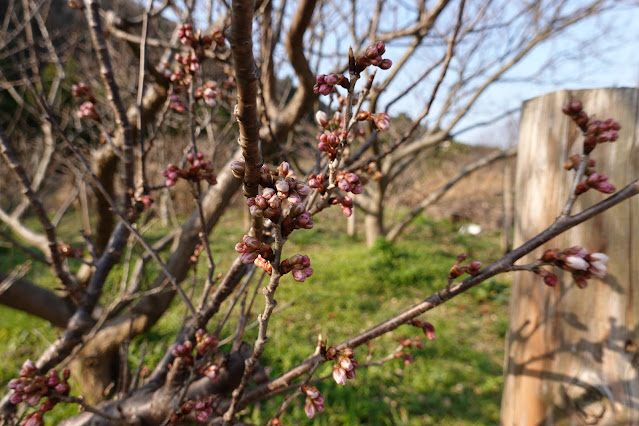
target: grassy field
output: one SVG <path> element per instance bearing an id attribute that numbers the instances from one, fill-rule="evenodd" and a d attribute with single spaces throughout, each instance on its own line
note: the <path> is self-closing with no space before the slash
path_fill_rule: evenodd
<path id="1" fill-rule="evenodd" d="M 370 250 L 361 241 L 345 235 L 345 218 L 331 212 L 325 217 L 319 217 L 313 230 L 295 232 L 285 251 L 286 257 L 298 253 L 310 255 L 315 274 L 304 283 L 297 283 L 289 276 L 285 277 L 277 293 L 279 306 L 288 306 L 271 319 L 268 347 L 263 357 L 263 364 L 272 366 L 271 378 L 295 365 L 312 353 L 319 332 L 335 344 L 422 300 L 445 285 L 447 272 L 460 252 L 469 253 L 469 258 L 489 262 L 499 257 L 498 234 L 489 234 L 478 237 L 457 235 L 456 230 L 459 225 L 422 219 L 410 227 L 402 240 L 395 244 L 380 241 Z M 298 398 L 281 419 L 286 424 L 351 425 L 493 425 L 498 423 L 502 381 L 503 341 L 507 328 L 508 277 L 497 277 L 429 313 L 426 318 L 436 326 L 437 340 L 424 340 L 425 350 L 411 349 L 415 362 L 407 366 L 399 358 L 380 366 L 358 370 L 357 377 L 342 388 L 329 379 L 317 384 L 326 401 L 326 410 L 310 422 L 303 413 L 304 399 Z M 39 320 L 0 306 L 0 386 L 16 375 L 24 359 L 37 356 L 56 335 L 58 331 Z M 130 364 L 136 368 L 142 345 L 148 352 L 144 362 L 152 367 L 179 325 L 184 311 L 176 299 L 174 307 L 149 333 L 136 339 L 131 346 Z M 240 225 L 227 218 L 214 235 L 213 248 L 220 273 L 233 256 L 232 247 L 242 236 Z M 374 346 L 357 348 L 356 357 L 362 364 L 371 350 L 373 361 L 393 352 L 401 338 L 421 335 L 420 329 L 404 326 L 374 342 Z M 254 406 L 243 413 L 245 420 L 263 425 L 277 410 L 284 396 Z M 0 267 L 5 271 L 21 259 L 16 252 L 0 247 Z M 52 421 L 75 410 L 70 407 L 58 409 L 48 417 Z M 41 282 L 46 279 L 35 267 L 27 278 Z M 330 375 L 331 368 L 327 363 L 318 370 L 316 377 Z M 258 294 L 253 313 L 263 310 L 263 297 Z M 256 329 L 250 329 L 245 339 L 252 344 Z M 226 337 L 231 331 L 225 329 L 220 338 Z M 214 318 L 211 328 L 218 324 Z"/>

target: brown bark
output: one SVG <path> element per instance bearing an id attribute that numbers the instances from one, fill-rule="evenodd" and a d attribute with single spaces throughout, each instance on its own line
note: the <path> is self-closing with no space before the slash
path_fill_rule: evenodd
<path id="1" fill-rule="evenodd" d="M 592 424 L 603 425 L 634 424 L 639 422 L 637 367 L 639 327 L 637 280 L 638 237 L 636 221 L 639 200 L 631 199 L 545 245 L 541 248 L 584 246 L 591 252 L 604 252 L 609 255 L 608 274 L 603 280 L 591 279 L 587 289 L 578 289 L 568 274 L 564 274 L 555 288 L 546 287 L 535 274 L 525 273 L 515 275 L 511 299 L 510 324 L 506 347 L 505 386 L 502 402 L 502 423 L 506 425 L 543 424 Z M 561 167 L 570 154 L 580 151 L 582 137 L 565 116 L 557 114 L 558 108 L 574 97 L 582 100 L 586 111 L 600 118 L 612 117 L 622 124 L 619 141 L 601 145 L 593 152 L 597 172 L 609 175 L 610 181 L 619 186 L 635 177 L 639 168 L 639 147 L 637 139 L 637 112 L 639 108 L 639 89 L 601 89 L 570 92 L 556 92 L 529 101 L 523 106 L 516 183 L 517 193 L 515 235 L 515 245 L 525 241 L 553 220 L 561 210 L 566 198 L 572 176 Z M 604 195 L 592 190 L 576 199 L 575 210 L 580 210 L 602 199 Z M 529 262 L 540 255 L 536 253 L 523 259 Z"/>
<path id="2" fill-rule="evenodd" d="M 73 303 L 67 298 L 61 297 L 49 290 L 40 287 L 24 279 L 11 280 L 6 274 L 0 273 L 0 304 L 28 313 L 46 320 L 57 327 L 66 327 L 67 323 L 74 311 Z"/>

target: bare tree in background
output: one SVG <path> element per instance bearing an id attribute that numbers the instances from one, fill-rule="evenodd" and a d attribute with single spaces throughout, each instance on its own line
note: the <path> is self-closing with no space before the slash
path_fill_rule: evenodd
<path id="1" fill-rule="evenodd" d="M 0 217 L 13 243 L 47 264 L 63 291 L 53 291 L 20 278 L 23 268 L 1 275 L 0 303 L 43 317 L 64 331 L 35 362 L 26 363 L 21 374 L 25 381 L 51 374 L 51 404 L 61 401 L 79 403 L 86 411 L 65 424 L 157 424 L 196 420 L 232 424 L 242 408 L 273 395 L 297 389 L 274 418 L 278 418 L 296 396 L 306 394 L 308 411 L 324 409 L 322 396 L 309 383 L 316 369 L 325 362 L 335 362 L 333 378 L 340 384 L 355 375 L 353 349 L 408 323 L 433 335 L 432 325 L 416 317 L 497 274 L 515 269 L 515 261 L 552 237 L 639 192 L 636 182 L 588 210 L 571 216 L 569 209 L 560 222 L 483 270 L 478 262 L 458 263 L 445 288 L 416 305 L 331 348 L 320 340 L 315 353 L 283 375 L 252 386 L 264 369 L 258 363 L 267 343 L 268 327 L 280 278 L 289 272 L 300 282 L 312 274 L 307 256 L 280 257 L 288 235 L 313 226 L 313 216 L 338 203 L 346 214 L 352 213 L 353 201 L 345 192 L 361 193 L 358 175 L 366 171 L 375 177 L 356 201 L 366 212 L 370 240 L 386 233 L 382 210 L 390 185 L 423 153 L 454 136 L 454 129 L 486 89 L 539 44 L 586 17 L 602 13 L 617 3 L 601 0 L 577 7 L 569 2 L 526 5 L 440 1 L 428 8 L 423 3 L 414 10 L 399 10 L 381 0 L 365 7 L 352 1 L 352 17 L 330 2 L 303 0 L 295 3 L 262 1 L 179 3 L 149 1 L 141 7 L 102 9 L 98 1 L 70 0 L 70 14 L 87 28 L 72 37 L 46 25 L 48 16 L 56 10 L 52 2 L 9 1 L 2 29 L 2 84 L 13 111 L 1 121 L 2 155 L 8 167 L 1 173 L 21 191 L 9 191 L 0 208 Z M 126 365 L 128 343 L 157 323 L 177 296 L 188 314 L 167 353 L 144 381 Z M 251 207 L 250 227 L 236 249 L 240 253 L 227 272 L 217 271 L 208 238 L 240 188 Z M 217 335 L 233 310 L 249 281 L 268 272 L 263 313 L 258 316 L 259 332 L 255 342 L 243 342 L 245 322 L 237 324 L 231 351 L 224 353 L 217 348 Z M 176 229 L 152 245 L 142 234 L 153 202 L 177 183 L 176 197 L 193 198 L 195 209 Z M 417 84 L 394 90 L 395 97 L 386 102 L 381 98 L 402 72 L 429 85 L 419 117 L 400 135 L 381 137 L 391 122 L 387 113 L 391 105 L 422 87 Z M 341 74 L 315 75 L 328 59 L 328 34 L 339 21 L 338 29 L 352 31 L 352 52 Z M 56 225 L 77 197 L 83 224 L 84 255 L 58 238 Z M 329 107 L 341 114 L 315 115 L 325 138 L 333 134 L 332 145 L 320 152 L 308 130 L 318 93 L 330 95 Z M 69 365 L 82 374 L 81 398 L 68 396 L 67 375 L 55 376 L 53 369 Z M 98 64 L 78 81 L 67 65 L 85 44 L 84 61 Z M 206 280 L 193 295 L 184 291 L 183 282 L 197 279 L 194 271 L 199 259 L 206 264 Z M 427 48 L 435 47 L 432 65 L 416 74 L 409 60 Z M 448 187 L 479 167 L 512 154 L 513 150 L 495 154 L 461 170 Z M 128 272 L 108 301 L 104 290 L 117 264 Z M 0 413 L 8 423 L 15 415 L 15 392 L 2 400 Z M 273 171 L 263 164 L 263 156 L 273 165 L 285 159 L 309 174 L 308 179 L 294 174 L 286 162 Z M 46 185 L 73 189 L 60 201 L 47 196 Z M 39 142 L 34 149 L 19 149 L 16 140 L 37 137 Z M 288 88 L 278 72 L 286 65 L 295 73 Z M 116 381 L 116 400 L 103 400 L 105 387 Z M 393 64 L 386 58 L 394 43 L 403 53 Z M 393 240 L 418 210 L 388 232 Z M 386 27 L 390 15 L 402 16 L 403 27 Z M 25 224 L 24 216 L 29 209 L 39 220 L 37 227 Z M 425 121 L 438 95 L 437 118 Z M 14 123 L 33 126 L 37 131 L 21 133 Z M 65 171 L 55 181 L 50 177 L 54 167 Z M 435 201 L 446 191 L 446 186 L 425 200 Z M 52 205 L 58 211 L 53 221 L 47 212 Z M 68 257 L 83 263 L 70 269 Z M 472 276 L 460 282 L 453 281 L 466 273 Z M 186 142 L 177 147 L 171 135 Z M 174 21 L 162 17 L 170 12 Z"/>

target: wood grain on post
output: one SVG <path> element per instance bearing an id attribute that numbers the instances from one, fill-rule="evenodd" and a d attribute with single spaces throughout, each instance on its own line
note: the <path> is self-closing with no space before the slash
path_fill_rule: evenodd
<path id="1" fill-rule="evenodd" d="M 566 425 L 581 424 L 614 425 L 639 424 L 639 198 L 632 199 L 569 231 L 519 262 L 523 264 L 535 260 L 548 248 L 566 248 L 576 245 L 584 246 L 591 252 L 603 252 L 609 255 L 608 274 L 603 280 L 591 279 L 586 289 L 579 289 L 568 274 L 560 275 L 560 282 L 553 288 L 545 286 L 541 278 L 531 273 L 519 272 L 514 274 L 510 312 L 510 325 L 506 343 L 504 392 L 502 402 L 502 425 Z M 599 119 L 614 118 L 622 127 L 618 141 L 599 145 L 592 154 L 598 173 L 609 175 L 609 181 L 620 188 L 639 175 L 639 89 L 616 88 L 555 92 L 528 101 L 522 106 L 516 183 L 516 215 L 514 245 L 518 246 L 552 223 L 564 205 L 574 171 L 567 172 L 561 167 L 571 154 L 581 152 L 582 137 L 579 130 L 561 111 L 561 107 L 574 98 L 581 100 L 587 113 Z M 605 194 L 591 190 L 577 198 L 573 214 L 604 198 Z"/>

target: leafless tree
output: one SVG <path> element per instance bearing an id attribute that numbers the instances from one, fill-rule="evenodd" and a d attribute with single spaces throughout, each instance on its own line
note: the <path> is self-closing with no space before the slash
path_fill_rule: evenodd
<path id="1" fill-rule="evenodd" d="M 266 345 L 280 277 L 290 272 L 300 282 L 312 273 L 307 257 L 280 258 L 289 233 L 314 226 L 312 217 L 336 203 L 348 214 L 352 205 L 339 182 L 347 179 L 349 191 L 358 185 L 352 176 L 369 167 L 382 174 L 358 201 L 381 234 L 384 196 L 393 180 L 424 151 L 452 137 L 453 130 L 483 92 L 535 46 L 578 21 L 614 6 L 603 0 L 575 8 L 565 3 L 501 5 L 514 13 L 502 16 L 496 2 L 440 1 L 428 8 L 422 3 L 414 10 L 399 10 L 380 0 L 371 8 L 352 2 L 352 17 L 330 2 L 303 0 L 295 3 L 263 1 L 197 2 L 147 1 L 142 7 L 102 9 L 98 0 L 70 0 L 75 19 L 82 15 L 85 28 L 72 42 L 92 46 L 85 54 L 98 64 L 86 78 L 88 84 L 70 87 L 64 60 L 73 57 L 68 35 L 47 27 L 47 19 L 54 9 L 52 1 L 8 1 L 1 37 L 3 59 L 15 59 L 15 67 L 2 68 L 2 85 L 16 107 L 13 117 L 4 116 L 0 129 L 2 155 L 15 190 L 0 205 L 0 218 L 18 246 L 49 265 L 62 291 L 52 291 L 23 279 L 21 267 L 0 276 L 0 302 L 44 318 L 64 330 L 34 363 L 25 363 L 20 380 L 36 380 L 67 364 L 82 375 L 82 397 L 69 397 L 64 377 L 54 379 L 49 401 L 76 402 L 86 410 L 64 424 L 167 424 L 204 418 L 211 424 L 237 422 L 237 411 L 255 402 L 297 389 L 274 417 L 279 417 L 294 398 L 305 393 L 313 411 L 324 403 L 309 383 L 316 369 L 325 362 L 335 362 L 335 381 L 346 380 L 357 365 L 351 350 L 408 323 L 432 333 L 432 325 L 416 317 L 497 274 L 519 268 L 514 262 L 551 238 L 638 193 L 637 180 L 592 208 L 572 215 L 570 202 L 561 217 L 548 229 L 487 267 L 458 264 L 442 291 L 329 349 L 320 338 L 316 351 L 292 370 L 256 385 L 263 368 L 259 362 Z M 329 20 L 352 32 L 352 51 L 346 64 L 336 63 L 346 73 L 324 81 L 340 83 L 343 96 L 329 104 L 342 115 L 317 119 L 325 130 L 337 131 L 337 144 L 329 156 L 319 153 L 314 142 L 291 145 L 288 141 L 307 129 L 320 92 L 336 93 L 333 87 L 320 87 L 316 65 L 328 59 Z M 424 75 L 411 74 L 417 82 L 435 74 L 420 116 L 398 138 L 383 138 L 380 131 L 388 128 L 388 116 L 376 110 L 400 71 L 410 68 L 410 59 L 431 44 L 439 50 Z M 127 343 L 155 325 L 177 296 L 187 312 L 181 328 L 160 362 L 143 382 L 126 367 Z M 251 206 L 250 225 L 230 268 L 219 276 L 208 238 L 240 188 Z M 218 350 L 215 336 L 230 317 L 219 311 L 235 308 L 249 281 L 264 271 L 269 274 L 257 340 L 243 343 L 247 311 L 242 311 L 230 353 Z M 143 234 L 151 202 L 179 181 L 182 197 L 194 199 L 194 209 L 180 226 L 152 245 Z M 56 220 L 48 216 L 47 184 L 73 188 L 69 197 L 57 206 L 61 217 L 77 197 L 84 230 L 84 255 L 59 239 Z M 16 148 L 20 134 L 12 123 L 20 121 L 37 125 L 40 145 L 32 150 Z M 182 283 L 194 278 L 198 256 L 205 259 L 207 274 L 198 294 L 187 294 Z M 15 395 L 29 393 L 12 381 L 14 390 L 0 402 L 0 414 L 6 423 L 15 418 Z M 273 163 L 288 159 L 316 177 L 314 186 L 292 174 L 287 162 L 271 173 L 262 157 Z M 117 293 L 105 301 L 105 286 L 120 263 L 127 272 Z M 507 150 L 464 168 L 447 187 L 481 166 L 514 153 Z M 401 46 L 409 43 L 393 66 L 381 59 L 385 44 Z M 71 172 L 56 182 L 49 179 L 53 163 Z M 442 99 L 438 117 L 424 123 L 437 95 Z M 117 381 L 117 399 L 102 400 L 106 386 Z M 295 85 L 287 88 L 280 72 L 289 63 Z M 188 142 L 176 148 L 165 134 L 178 133 Z M 38 227 L 27 225 L 23 218 L 28 210 L 38 218 Z M 421 86 L 413 85 L 396 91 L 398 100 Z M 474 58 L 475 53 L 486 49 L 489 42 L 496 54 Z M 406 26 L 386 27 L 395 13 Z M 73 112 L 81 101 L 69 99 L 70 92 L 82 101 L 79 119 Z M 80 268 L 69 267 L 68 257 L 82 262 Z M 430 195 L 431 203 L 445 192 L 446 187 Z M 502 39 L 490 32 L 496 29 L 510 35 Z M 213 176 L 211 158 L 222 167 Z M 154 273 L 152 282 L 144 283 L 144 273 Z M 394 239 L 406 221 L 388 235 Z M 136 58 L 134 77 L 128 63 Z M 221 322 L 212 332 L 213 317 Z M 466 272 L 471 277 L 454 282 Z"/>

